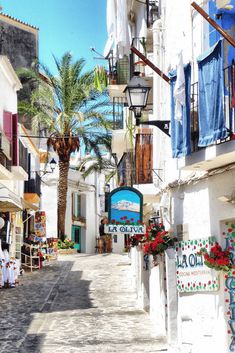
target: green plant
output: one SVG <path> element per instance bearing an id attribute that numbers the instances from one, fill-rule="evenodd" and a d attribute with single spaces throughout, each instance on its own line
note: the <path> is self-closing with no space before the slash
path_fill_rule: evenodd
<path id="1" fill-rule="evenodd" d="M 74 247 L 74 242 L 68 239 L 66 239 L 63 241 L 59 239 L 58 242 L 58 249 L 73 249 Z"/>

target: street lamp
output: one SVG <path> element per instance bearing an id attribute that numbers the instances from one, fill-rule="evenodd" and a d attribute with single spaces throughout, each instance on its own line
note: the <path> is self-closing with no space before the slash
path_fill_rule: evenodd
<path id="1" fill-rule="evenodd" d="M 42 177 L 46 174 L 53 173 L 56 167 L 57 163 L 53 157 L 49 163 L 50 169 L 51 169 L 50 171 L 46 170 L 43 170 L 39 171 L 40 178 L 41 177 Z"/>
<path id="2" fill-rule="evenodd" d="M 170 136 L 169 132 L 169 128 L 170 120 L 153 120 L 141 122 L 140 120 L 141 114 L 142 109 L 146 107 L 148 98 L 149 92 L 151 88 L 146 81 L 139 76 L 139 72 L 135 72 L 133 77 L 129 82 L 124 91 L 125 95 L 126 93 L 127 102 L 129 109 L 133 111 L 136 119 L 136 126 L 143 125 L 153 125 L 157 127 L 167 135 Z"/>
<path id="3" fill-rule="evenodd" d="M 140 123 L 140 121 L 141 113 L 142 109 L 146 107 L 149 93 L 151 86 L 144 80 L 139 76 L 140 72 L 134 72 L 134 75 L 129 82 L 124 91 L 126 95 L 128 105 L 130 110 L 134 111 L 134 114 L 136 119 L 136 123 L 137 127 Z"/>
<path id="4" fill-rule="evenodd" d="M 50 164 L 51 172 L 53 173 L 56 167 L 57 163 L 54 158 L 52 158 L 49 164 Z"/>

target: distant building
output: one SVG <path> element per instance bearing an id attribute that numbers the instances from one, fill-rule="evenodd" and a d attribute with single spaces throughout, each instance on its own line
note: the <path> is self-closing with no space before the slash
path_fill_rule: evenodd
<path id="1" fill-rule="evenodd" d="M 3 13 L 0 13 L 0 55 L 4 55 L 8 57 L 12 65 L 15 70 L 22 67 L 28 68 L 32 67 L 32 65 L 38 58 L 38 28 L 37 28 Z M 18 94 L 18 99 L 21 100 L 29 99 L 32 89 L 31 85 L 26 84 L 22 82 L 23 88 Z M 30 120 L 23 117 L 24 116 L 19 116 L 19 120 L 27 129 L 31 130 L 31 124 Z"/>

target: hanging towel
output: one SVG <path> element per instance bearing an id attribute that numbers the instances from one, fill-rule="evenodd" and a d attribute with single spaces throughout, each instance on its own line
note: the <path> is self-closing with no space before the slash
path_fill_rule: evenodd
<path id="1" fill-rule="evenodd" d="M 104 57 L 108 56 L 108 55 L 110 52 L 116 39 L 116 4 L 115 0 L 107 0 L 106 19 L 107 27 L 108 39 L 105 46 L 104 51 Z"/>
<path id="2" fill-rule="evenodd" d="M 187 64 L 184 68 L 185 84 L 185 104 L 182 108 L 182 122 L 178 121 L 175 117 L 176 103 L 174 95 L 174 90 L 176 83 L 177 76 L 175 70 L 170 72 L 169 76 L 171 79 L 171 134 L 172 156 L 174 158 L 179 158 L 191 154 L 191 147 L 190 124 L 190 104 L 191 82 L 191 65 Z"/>
<path id="3" fill-rule="evenodd" d="M 175 107 L 175 119 L 181 123 L 182 125 L 182 115 L 183 107 L 185 104 L 185 78 L 183 62 L 182 51 L 181 51 L 178 56 L 177 71 L 177 76 L 175 85 L 174 89 Z"/>
<path id="4" fill-rule="evenodd" d="M 223 60 L 223 41 L 219 40 L 208 52 L 198 58 L 199 82 L 199 139 L 198 146 L 203 147 L 210 145 L 217 140 L 227 138 L 227 131 L 225 125 L 223 102 L 224 92 Z"/>

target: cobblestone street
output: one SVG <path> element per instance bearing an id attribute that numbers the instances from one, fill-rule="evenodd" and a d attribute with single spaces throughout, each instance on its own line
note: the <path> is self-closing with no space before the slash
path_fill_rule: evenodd
<path id="1" fill-rule="evenodd" d="M 137 309 L 135 295 L 131 287 L 130 261 L 127 255 L 79 255 L 62 256 L 59 261 L 52 263 L 39 272 L 27 273 L 21 279 L 19 287 L 1 291 L 0 352 L 9 353 L 23 352 L 27 353 L 84 352 L 95 352 L 106 353 L 118 352 L 137 353 L 144 352 L 149 353 L 165 351 L 164 344 L 155 338 L 148 315 L 144 312 Z"/>

